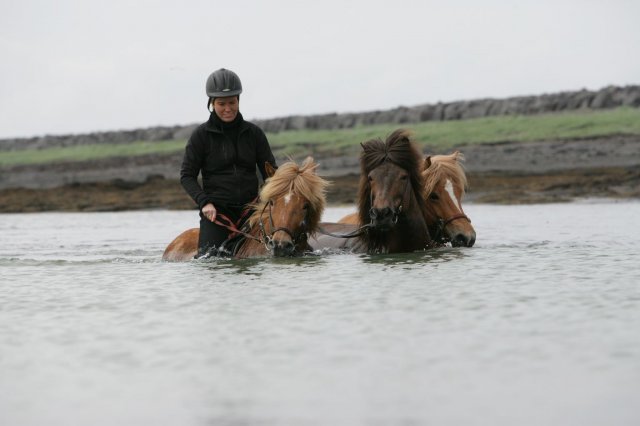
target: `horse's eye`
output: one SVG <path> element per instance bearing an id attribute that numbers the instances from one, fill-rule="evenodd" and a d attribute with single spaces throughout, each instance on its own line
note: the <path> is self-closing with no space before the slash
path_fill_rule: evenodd
<path id="1" fill-rule="evenodd" d="M 309 203 L 307 202 L 305 202 L 303 206 L 303 209 L 306 210 L 309 208 Z"/>
<path id="2" fill-rule="evenodd" d="M 433 192 L 429 194 L 429 199 L 434 201 L 438 201 L 439 199 L 439 195 L 434 192 Z"/>
<path id="3" fill-rule="evenodd" d="M 405 181 L 408 179 L 408 175 L 402 175 L 401 177 L 400 175 L 400 180 Z"/>
<path id="4" fill-rule="evenodd" d="M 368 181 L 370 182 L 374 181 L 373 180 L 372 176 L 368 176 Z"/>

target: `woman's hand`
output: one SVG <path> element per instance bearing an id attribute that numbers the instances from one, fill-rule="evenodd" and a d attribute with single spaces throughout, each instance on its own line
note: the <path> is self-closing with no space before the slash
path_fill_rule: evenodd
<path id="1" fill-rule="evenodd" d="M 212 203 L 208 203 L 201 210 L 204 217 L 205 217 L 212 222 L 214 222 L 216 218 L 217 213 L 216 209 Z"/>

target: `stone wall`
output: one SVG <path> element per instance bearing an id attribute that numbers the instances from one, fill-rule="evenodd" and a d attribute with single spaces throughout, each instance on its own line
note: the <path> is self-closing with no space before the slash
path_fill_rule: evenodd
<path id="1" fill-rule="evenodd" d="M 274 132 L 289 130 L 316 129 L 342 129 L 362 125 L 393 123 L 399 124 L 435 121 L 455 120 L 504 115 L 523 115 L 584 109 L 600 109 L 613 108 L 621 106 L 640 107 L 640 85 L 622 87 L 610 86 L 597 91 L 582 90 L 575 92 L 565 92 L 535 96 L 524 96 L 501 99 L 482 99 L 444 103 L 418 105 L 413 107 L 400 107 L 388 110 L 357 113 L 296 116 L 256 121 L 265 131 Z"/>
<path id="2" fill-rule="evenodd" d="M 360 125 L 367 125 L 392 123 L 399 124 L 463 119 L 503 115 L 528 115 L 549 112 L 567 111 L 583 109 L 603 109 L 623 106 L 640 107 L 640 85 L 622 87 L 611 86 L 595 91 L 584 90 L 572 92 L 564 92 L 534 96 L 523 96 L 500 99 L 485 99 L 421 105 L 410 107 L 399 107 L 395 109 L 354 113 L 292 116 L 263 120 L 251 120 L 268 132 L 277 132 L 289 130 L 318 129 L 345 129 Z M 37 149 L 89 144 L 110 143 L 128 143 L 137 141 L 186 140 L 197 124 L 183 126 L 155 127 L 143 129 L 91 133 L 87 134 L 49 136 L 0 140 L 0 151 L 37 148 Z"/>

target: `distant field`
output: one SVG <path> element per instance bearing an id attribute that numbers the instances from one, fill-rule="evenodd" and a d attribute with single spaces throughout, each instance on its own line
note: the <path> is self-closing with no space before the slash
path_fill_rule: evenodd
<path id="1" fill-rule="evenodd" d="M 360 143 L 372 138 L 383 138 L 396 129 L 402 127 L 412 131 L 420 145 L 436 150 L 451 148 L 466 144 L 507 141 L 521 141 L 570 139 L 621 134 L 640 134 L 640 108 L 619 108 L 619 109 L 549 114 L 530 116 L 504 116 L 455 121 L 376 125 L 343 130 L 289 131 L 267 135 L 277 158 L 310 154 L 357 154 Z M 95 160 L 104 158 L 156 154 L 169 154 L 183 151 L 186 140 L 171 140 L 154 142 L 142 141 L 125 144 L 101 144 L 37 150 L 9 151 L 0 153 L 0 166 L 39 164 L 54 162 Z"/>

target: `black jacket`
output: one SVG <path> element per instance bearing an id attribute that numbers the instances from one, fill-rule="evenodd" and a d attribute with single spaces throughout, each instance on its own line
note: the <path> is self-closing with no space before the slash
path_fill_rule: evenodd
<path id="1" fill-rule="evenodd" d="M 208 121 L 196 128 L 187 143 L 181 169 L 181 184 L 200 208 L 210 202 L 216 205 L 240 206 L 252 201 L 257 197 L 259 183 L 256 171 L 257 166 L 263 178 L 266 179 L 265 162 L 269 162 L 275 167 L 276 163 L 264 132 L 257 126 L 243 119 L 240 113 L 233 123 L 234 128 L 228 128 L 213 112 Z M 201 171 L 203 187 L 200 187 L 197 179 Z"/>

